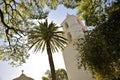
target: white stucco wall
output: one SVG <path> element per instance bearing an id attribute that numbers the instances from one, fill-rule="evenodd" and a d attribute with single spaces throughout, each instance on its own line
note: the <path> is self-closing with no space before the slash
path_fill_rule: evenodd
<path id="1" fill-rule="evenodd" d="M 92 77 L 92 76 L 89 72 L 84 70 L 83 68 L 79 69 L 78 68 L 77 62 L 77 58 L 76 58 L 78 53 L 75 48 L 74 48 L 72 43 L 70 44 L 68 45 L 70 46 L 68 46 L 64 49 L 63 54 L 64 59 L 67 72 L 69 80 L 94 80 Z"/>

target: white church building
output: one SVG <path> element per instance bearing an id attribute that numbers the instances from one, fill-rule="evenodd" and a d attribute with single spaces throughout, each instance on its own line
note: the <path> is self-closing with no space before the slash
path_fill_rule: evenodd
<path id="1" fill-rule="evenodd" d="M 88 71 L 86 71 L 82 68 L 80 68 L 78 67 L 77 58 L 78 53 L 76 49 L 75 48 L 74 43 L 77 39 L 82 38 L 84 38 L 84 31 L 88 30 L 87 29 L 85 25 L 83 25 L 82 20 L 77 17 L 73 15 L 70 15 L 68 14 L 64 21 L 63 21 L 61 25 L 63 28 L 64 33 L 64 37 L 68 39 L 69 42 L 67 47 L 66 45 L 66 47 L 63 51 L 63 56 L 67 72 L 67 73 L 69 80 L 94 80 L 96 79 L 92 78 L 92 76 L 90 72 Z"/>

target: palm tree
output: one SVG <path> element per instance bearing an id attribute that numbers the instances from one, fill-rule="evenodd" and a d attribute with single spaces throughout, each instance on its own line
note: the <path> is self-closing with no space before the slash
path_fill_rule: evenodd
<path id="1" fill-rule="evenodd" d="M 34 52 L 38 52 L 42 50 L 43 53 L 44 50 L 48 50 L 47 51 L 49 62 L 50 67 L 52 76 L 52 80 L 56 80 L 55 69 L 53 60 L 52 53 L 57 52 L 58 52 L 59 49 L 63 49 L 67 43 L 67 38 L 66 40 L 63 36 L 62 38 L 63 31 L 61 31 L 57 30 L 61 27 L 56 26 L 56 24 L 52 22 L 51 22 L 49 25 L 47 20 L 46 18 L 45 22 L 41 23 L 43 22 L 39 22 L 39 26 L 36 26 L 31 29 L 28 36 L 28 41 L 31 45 L 30 49 L 33 48 L 34 50 Z"/>

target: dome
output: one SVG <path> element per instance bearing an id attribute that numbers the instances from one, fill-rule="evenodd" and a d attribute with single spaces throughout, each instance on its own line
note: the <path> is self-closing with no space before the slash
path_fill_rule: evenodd
<path id="1" fill-rule="evenodd" d="M 24 74 L 23 75 L 23 71 L 22 69 L 22 74 L 18 77 L 12 80 L 35 80 L 29 77 Z"/>

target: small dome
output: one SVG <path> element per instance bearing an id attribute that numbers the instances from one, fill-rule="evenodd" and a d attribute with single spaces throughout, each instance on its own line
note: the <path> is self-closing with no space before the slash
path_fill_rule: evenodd
<path id="1" fill-rule="evenodd" d="M 29 77 L 24 74 L 23 75 L 23 71 L 22 69 L 22 74 L 18 77 L 12 80 L 35 80 Z"/>

